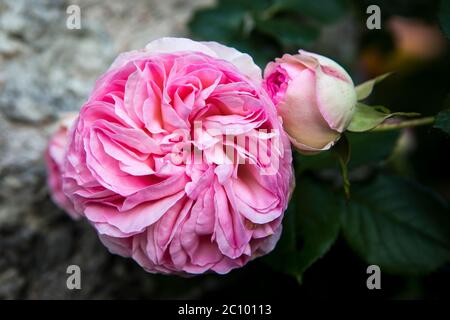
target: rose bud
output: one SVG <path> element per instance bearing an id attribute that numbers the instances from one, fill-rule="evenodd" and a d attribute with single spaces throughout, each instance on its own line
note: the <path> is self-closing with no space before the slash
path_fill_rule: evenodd
<path id="1" fill-rule="evenodd" d="M 264 87 L 276 106 L 279 115 L 283 121 L 283 126 L 295 148 L 302 153 L 316 153 L 330 148 L 339 139 L 342 132 L 346 130 L 352 118 L 357 100 L 354 86 L 351 78 L 343 68 L 331 59 L 301 50 L 297 55 L 286 54 L 267 65 L 264 74 Z"/>

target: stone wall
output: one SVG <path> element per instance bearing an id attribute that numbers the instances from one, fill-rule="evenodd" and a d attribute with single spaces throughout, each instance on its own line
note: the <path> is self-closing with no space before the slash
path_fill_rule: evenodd
<path id="1" fill-rule="evenodd" d="M 186 22 L 193 10 L 197 7 L 209 4 L 211 0 L 140 0 L 134 1 L 112 0 L 105 1 L 85 0 L 0 0 L 0 299 L 26 298 L 41 299 L 100 298 L 144 298 L 165 297 L 154 277 L 150 276 L 130 260 L 113 256 L 99 243 L 95 231 L 84 222 L 74 222 L 50 201 L 45 181 L 45 170 L 43 162 L 43 151 L 60 113 L 78 110 L 88 96 L 96 78 L 104 72 L 119 52 L 143 47 L 150 40 L 163 36 L 180 36 L 186 33 Z M 66 285 L 66 267 L 72 264 L 80 265 L 82 272 L 82 290 L 67 290 Z M 81 30 L 70 30 L 66 27 L 67 7 L 73 3 L 81 8 Z M 195 297 L 196 293 L 184 290 L 174 297 Z"/>

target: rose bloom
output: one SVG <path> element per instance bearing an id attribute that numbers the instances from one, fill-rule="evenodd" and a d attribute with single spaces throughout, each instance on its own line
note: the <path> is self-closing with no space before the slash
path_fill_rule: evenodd
<path id="1" fill-rule="evenodd" d="M 341 134 L 349 125 L 355 109 L 356 101 L 356 92 L 351 78 L 343 68 L 331 59 L 315 54 L 300 50 L 298 55 L 286 54 L 267 65 L 264 72 L 264 87 L 269 94 L 283 120 L 283 126 L 295 148 L 302 153 L 316 153 L 320 151 L 329 149 L 339 139 Z"/>
<path id="2" fill-rule="evenodd" d="M 62 188 L 70 203 L 61 203 L 87 219 L 97 230 L 101 240 L 111 252 L 134 259 L 148 272 L 197 274 L 209 271 L 226 273 L 273 249 L 280 235 L 282 219 L 293 184 L 292 159 L 289 140 L 282 129 L 273 104 L 262 86 L 261 72 L 249 56 L 214 42 L 198 42 L 177 38 L 164 38 L 151 42 L 144 50 L 122 53 L 106 73 L 98 80 L 90 97 L 84 105 L 69 133 L 63 166 L 50 166 L 50 176 L 56 177 L 62 171 Z M 247 147 L 253 141 L 267 147 L 264 152 Z M 203 161 L 192 161 L 195 154 L 185 150 L 202 151 Z M 267 157 L 276 160 L 275 170 L 267 170 Z M 227 157 L 226 149 L 235 151 L 232 157 Z M 52 194 L 61 193 L 55 186 Z"/>
<path id="3" fill-rule="evenodd" d="M 57 130 L 52 136 L 50 140 L 45 154 L 45 158 L 47 167 L 47 182 L 52 200 L 62 209 L 66 211 L 72 218 L 77 219 L 81 216 L 76 212 L 72 203 L 64 193 L 62 189 L 62 173 L 65 154 L 65 150 L 67 146 L 68 136 L 68 130 L 77 116 L 76 114 L 66 114 L 58 124 Z"/>

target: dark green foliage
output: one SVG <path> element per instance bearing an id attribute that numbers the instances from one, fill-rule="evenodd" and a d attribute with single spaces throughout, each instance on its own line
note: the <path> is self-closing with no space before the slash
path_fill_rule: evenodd
<path id="1" fill-rule="evenodd" d="M 197 39 L 219 41 L 225 44 L 234 46 L 239 49 L 250 54 L 261 67 L 284 52 L 294 52 L 300 48 L 308 48 L 320 36 L 320 28 L 327 24 L 335 22 L 344 15 L 346 6 L 344 1 L 338 0 L 321 0 L 317 1 L 297 0 L 267 0 L 263 1 L 237 0 L 219 0 L 216 6 L 199 10 L 193 16 L 189 24 L 192 33 Z"/>

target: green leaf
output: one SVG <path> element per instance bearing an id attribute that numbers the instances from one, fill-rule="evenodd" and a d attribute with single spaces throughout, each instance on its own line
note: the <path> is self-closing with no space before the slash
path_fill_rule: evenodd
<path id="1" fill-rule="evenodd" d="M 350 124 L 347 130 L 354 132 L 362 132 L 370 130 L 374 128 L 383 122 L 387 119 L 394 116 L 406 116 L 411 117 L 421 115 L 417 113 L 408 113 L 402 112 L 390 113 L 389 110 L 381 106 L 369 106 L 358 102 L 356 105 L 354 114 Z"/>
<path id="2" fill-rule="evenodd" d="M 327 188 L 312 180 L 305 178 L 299 184 L 297 188 L 298 192 L 298 202 L 297 222 L 300 237 L 303 241 L 303 245 L 300 249 L 297 260 L 297 269 L 299 274 L 301 274 L 328 251 L 336 240 L 339 233 L 339 200 L 331 189 Z"/>
<path id="3" fill-rule="evenodd" d="M 298 253 L 297 242 L 298 234 L 296 224 L 297 204 L 295 193 L 289 203 L 288 209 L 285 211 L 283 221 L 283 228 L 281 237 L 276 246 L 275 250 L 267 256 L 263 258 L 266 263 L 276 270 L 289 274 L 297 278 L 299 276 L 296 261 Z"/>
<path id="4" fill-rule="evenodd" d="M 319 37 L 319 31 L 317 28 L 301 24 L 296 20 L 285 18 L 281 19 L 273 20 L 256 20 L 256 29 L 263 33 L 271 36 L 278 41 L 282 46 L 290 48 L 297 48 L 308 46 Z"/>
<path id="5" fill-rule="evenodd" d="M 282 54 L 279 50 L 279 45 L 270 37 L 260 33 L 253 31 L 249 37 L 244 39 L 235 39 L 227 43 L 229 45 L 237 49 L 242 52 L 248 53 L 263 70 L 268 62 L 274 59 Z"/>
<path id="6" fill-rule="evenodd" d="M 357 99 L 358 101 L 366 99 L 372 92 L 375 85 L 376 84 L 380 82 L 390 75 L 392 73 L 386 73 L 375 78 L 367 81 L 359 85 L 355 88 L 357 95 Z"/>
<path id="7" fill-rule="evenodd" d="M 310 155 L 302 155 L 297 153 L 298 157 L 298 164 L 296 168 L 295 168 L 297 172 L 301 173 L 307 170 L 319 170 L 331 168 L 336 166 L 336 160 L 330 152 L 321 152 L 321 153 Z"/>
<path id="8" fill-rule="evenodd" d="M 267 262 L 277 269 L 293 275 L 300 281 L 304 272 L 327 252 L 335 241 L 339 232 L 339 200 L 334 194 L 332 190 L 321 185 L 317 182 L 304 176 L 297 186 L 285 216 L 283 224 L 284 230 L 276 249 L 266 259 Z"/>
<path id="9" fill-rule="evenodd" d="M 351 158 L 349 162 L 349 167 L 350 169 L 362 166 L 363 165 L 372 165 L 377 164 L 386 159 L 391 155 L 396 145 L 400 135 L 399 131 L 396 130 L 392 131 L 374 132 L 352 133 L 347 132 L 346 135 L 349 141 L 351 148 Z"/>
<path id="10" fill-rule="evenodd" d="M 244 6 L 237 6 L 232 3 L 227 5 L 226 3 L 217 7 L 202 9 L 195 12 L 189 23 L 189 28 L 194 35 L 205 40 L 211 40 L 227 42 L 234 38 L 242 32 L 242 28 L 246 12 Z"/>
<path id="11" fill-rule="evenodd" d="M 351 151 L 351 157 L 348 164 L 349 170 L 365 165 L 375 165 L 388 158 L 392 153 L 397 143 L 400 134 L 398 130 L 393 130 L 389 131 L 353 133 L 347 131 L 346 136 L 349 142 Z M 323 152 L 315 155 L 304 155 L 296 154 L 298 159 L 296 162 L 296 172 L 301 173 L 310 170 L 320 170 L 334 168 L 338 169 L 338 164 L 332 152 Z"/>
<path id="12" fill-rule="evenodd" d="M 439 113 L 438 114 L 436 117 L 434 127 L 442 130 L 448 134 L 450 134 L 450 109 L 446 110 L 444 110 Z"/>
<path id="13" fill-rule="evenodd" d="M 398 177 L 380 175 L 368 185 L 353 186 L 352 198 L 343 207 L 341 218 L 341 224 L 344 236 L 352 248 L 369 264 L 379 265 L 382 271 L 401 274 L 425 274 L 431 272 L 450 260 L 450 213 L 448 204 L 429 190 L 416 184 Z"/>
<path id="14" fill-rule="evenodd" d="M 450 38 L 450 1 L 446 0 L 442 0 L 441 3 L 439 13 L 439 19 L 442 29 L 447 37 L 448 38 Z"/>
<path id="15" fill-rule="evenodd" d="M 350 152 L 351 152 L 349 143 L 347 137 L 343 134 L 340 139 L 332 149 L 333 153 L 337 156 L 339 164 L 341 170 L 341 174 L 343 181 L 343 185 L 346 198 L 349 199 L 350 197 L 350 183 L 348 175 L 348 165 L 350 158 Z"/>
<path id="16" fill-rule="evenodd" d="M 277 2 L 282 9 L 289 12 L 293 11 L 297 12 L 303 16 L 325 24 L 331 23 L 336 21 L 346 13 L 346 7 L 344 1 L 340 0 L 313 0 L 315 1 L 307 0 L 278 0 Z"/>
<path id="17" fill-rule="evenodd" d="M 355 112 L 348 128 L 347 129 L 348 131 L 357 132 L 363 132 L 372 129 L 383 122 L 383 121 L 389 117 L 389 114 L 381 111 L 375 107 L 369 106 L 361 103 L 357 103 L 355 108 Z"/>

